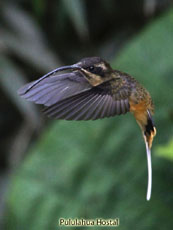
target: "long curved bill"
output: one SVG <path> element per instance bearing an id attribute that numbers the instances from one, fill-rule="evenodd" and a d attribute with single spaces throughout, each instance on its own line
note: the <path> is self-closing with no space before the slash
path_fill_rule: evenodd
<path id="1" fill-rule="evenodd" d="M 50 72 L 46 74 L 37 80 L 33 82 L 34 83 L 30 85 L 25 93 L 26 93 L 30 90 L 36 85 L 43 80 L 51 75 L 52 75 L 58 72 L 68 70 L 79 70 L 82 68 L 76 64 L 73 65 L 65 66 L 63 66 L 53 70 Z"/>

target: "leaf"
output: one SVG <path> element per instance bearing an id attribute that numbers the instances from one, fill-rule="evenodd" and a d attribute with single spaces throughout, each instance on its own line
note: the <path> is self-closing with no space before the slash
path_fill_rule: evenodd
<path id="1" fill-rule="evenodd" d="M 158 146 L 156 152 L 157 156 L 159 156 L 172 161 L 173 159 L 173 138 L 171 138 L 171 139 L 168 143 L 168 144 L 160 146 Z"/>
<path id="2" fill-rule="evenodd" d="M 76 0 L 70 1 L 72 0 L 62 0 L 65 6 L 69 16 L 71 19 L 79 35 L 82 39 L 86 39 L 87 36 L 88 38 L 88 27 L 86 19 L 86 12 L 84 1 Z"/>
<path id="3" fill-rule="evenodd" d="M 11 29 L 10 31 L 4 30 L 1 36 L 1 40 L 8 48 L 11 51 L 17 55 L 23 62 L 23 59 L 30 63 L 34 66 L 42 71 L 47 71 L 53 69 L 57 66 L 61 64 L 59 58 L 55 56 L 48 46 L 45 40 L 43 35 L 38 26 L 29 15 L 17 6 L 11 5 L 6 4 L 6 7 L 3 7 L 2 12 L 3 17 L 6 21 Z"/>
<path id="4" fill-rule="evenodd" d="M 1 71 L 0 82 L 2 88 L 6 93 L 7 95 L 11 100 L 17 107 L 19 110 L 30 123 L 32 125 L 36 127 L 40 122 L 39 120 L 38 110 L 37 110 L 35 105 L 30 103 L 28 103 L 18 96 L 17 91 L 22 85 L 26 83 L 24 73 L 18 68 L 8 59 L 3 56 L 0 55 L 0 67 Z"/>

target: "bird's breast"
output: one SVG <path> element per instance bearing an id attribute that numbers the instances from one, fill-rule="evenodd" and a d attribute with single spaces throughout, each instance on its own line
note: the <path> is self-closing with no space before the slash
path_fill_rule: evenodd
<path id="1" fill-rule="evenodd" d="M 135 117 L 135 119 L 139 122 L 144 124 L 144 126 L 147 122 L 147 108 L 146 101 L 144 101 L 144 100 L 137 104 L 135 103 L 131 100 L 129 101 L 130 107 L 130 112 L 132 112 Z"/>
<path id="2" fill-rule="evenodd" d="M 129 99 L 130 109 L 130 111 L 134 116 L 138 123 L 139 123 L 143 126 L 145 126 L 147 123 L 147 110 L 150 110 L 152 114 L 153 110 L 153 106 L 150 94 L 149 95 L 148 91 L 143 88 L 141 88 L 136 91 L 134 91 L 131 95 Z"/>

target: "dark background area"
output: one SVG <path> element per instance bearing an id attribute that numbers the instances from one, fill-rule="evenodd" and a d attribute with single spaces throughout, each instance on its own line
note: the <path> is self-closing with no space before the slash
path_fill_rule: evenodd
<path id="1" fill-rule="evenodd" d="M 34 0 L 30 1 L 20 0 L 13 1 L 8 0 L 0 2 L 0 207 L 1 227 L 7 229 L 58 229 L 58 220 L 59 216 L 93 218 L 100 217 L 109 218 L 120 217 L 121 224 L 120 229 L 127 229 L 127 225 L 140 229 L 159 229 L 163 222 L 164 229 L 170 229 L 173 224 L 171 217 L 173 201 L 172 196 L 172 162 L 173 156 L 172 127 L 173 115 L 172 98 L 172 79 L 173 69 L 172 65 L 173 16 L 171 0 L 136 0 L 132 1 L 122 0 L 96 0 L 92 1 L 68 0 Z M 119 68 L 133 75 L 149 89 L 156 105 L 156 122 L 160 130 L 154 146 L 154 161 L 155 173 L 153 199 L 149 205 L 144 199 L 146 184 L 146 160 L 144 156 L 144 146 L 137 126 L 130 115 L 97 121 L 95 123 L 83 122 L 78 123 L 47 120 L 41 113 L 41 108 L 23 100 L 16 93 L 17 89 L 25 83 L 38 78 L 53 69 L 62 65 L 72 64 L 87 56 L 100 56 L 109 61 L 114 68 Z M 53 188 L 54 195 L 49 194 Z M 139 153 L 132 156 L 133 152 Z M 98 176 L 102 176 L 102 182 Z M 159 193 L 155 192 L 157 187 Z"/>

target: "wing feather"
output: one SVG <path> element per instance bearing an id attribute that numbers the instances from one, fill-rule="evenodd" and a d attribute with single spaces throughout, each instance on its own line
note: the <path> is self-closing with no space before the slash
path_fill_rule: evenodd
<path id="1" fill-rule="evenodd" d="M 88 97 L 87 97 L 81 101 L 81 103 L 76 107 L 71 107 L 67 116 L 66 117 L 67 120 L 80 120 L 84 119 L 83 115 L 85 110 L 86 110 L 86 107 L 88 111 L 90 109 L 91 105 L 97 96 L 98 95 L 93 95 L 95 96 L 88 95 Z"/>
<path id="2" fill-rule="evenodd" d="M 74 72 L 62 74 L 56 74 L 49 77 L 41 81 L 37 84 L 33 86 L 29 91 L 28 89 L 35 83 L 33 82 L 27 84 L 18 90 L 18 94 L 29 101 L 32 101 L 38 104 L 42 104 L 46 106 L 50 106 L 61 100 L 75 95 L 88 90 L 92 88 L 92 87 L 79 71 Z"/>
<path id="3" fill-rule="evenodd" d="M 97 105 L 93 115 L 93 120 L 99 119 L 100 115 L 100 113 L 102 110 L 104 106 L 105 102 L 105 97 L 104 97 L 101 95 L 102 98 L 100 99 Z"/>
<path id="4" fill-rule="evenodd" d="M 45 106 L 44 113 L 48 116 L 56 119 L 77 120 L 93 120 L 127 113 L 130 107 L 128 98 L 129 94 L 127 88 L 123 87 L 119 87 L 117 92 L 111 90 L 111 84 L 107 82 L 95 87 L 91 86 L 80 71 L 75 71 L 70 73 L 58 74 L 52 75 L 44 79 L 33 86 L 34 82 L 28 84 L 21 88 L 18 92 L 20 96 L 30 101 L 32 101 L 38 104 L 42 104 Z"/>
<path id="5" fill-rule="evenodd" d="M 49 117 L 58 119 L 73 120 L 92 120 L 118 115 L 123 113 L 123 114 L 129 111 L 129 107 L 127 108 L 124 102 L 124 100 L 119 100 L 115 101 L 111 95 L 107 92 L 105 92 L 101 90 L 96 87 L 94 87 L 88 91 L 80 93 L 80 94 L 70 97 L 58 102 L 55 104 L 51 106 L 45 108 L 44 113 Z"/>
<path id="6" fill-rule="evenodd" d="M 65 100 L 60 101 L 60 102 L 55 104 L 51 106 L 46 108 L 44 111 L 48 116 L 55 117 L 55 115 L 58 119 L 58 114 L 62 116 L 64 114 L 69 112 L 69 110 L 74 109 L 78 106 L 81 106 L 83 102 L 84 103 L 93 96 L 92 95 L 84 96 L 86 95 L 81 95 L 81 97 L 73 96 L 75 97 L 65 99 Z"/>

